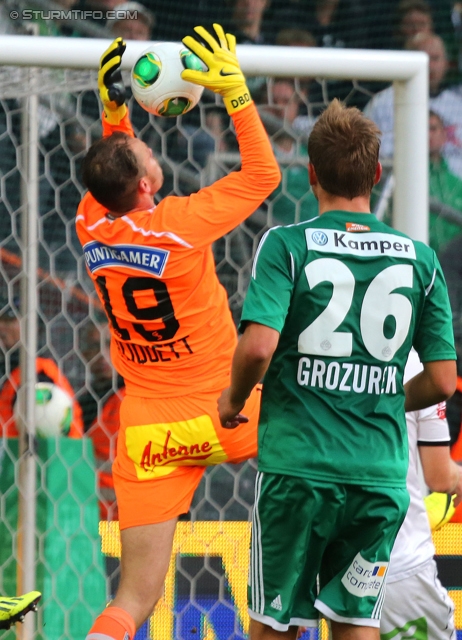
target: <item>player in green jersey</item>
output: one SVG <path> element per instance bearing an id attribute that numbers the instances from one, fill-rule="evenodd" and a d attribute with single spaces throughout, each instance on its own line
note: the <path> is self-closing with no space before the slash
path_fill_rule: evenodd
<path id="1" fill-rule="evenodd" d="M 231 385 L 218 400 L 221 423 L 231 428 L 246 419 L 239 413 L 253 386 L 265 375 L 259 430 L 259 465 L 253 523 L 249 598 L 250 640 L 294 639 L 299 626 L 316 626 L 320 614 L 330 620 L 334 640 L 378 640 L 382 602 L 390 551 L 409 504 L 406 483 L 408 456 L 405 413 L 435 404 L 451 396 L 457 384 L 451 315 L 445 284 L 435 251 L 378 221 L 370 212 L 370 193 L 382 174 L 378 158 L 381 132 L 359 110 L 346 108 L 335 100 L 319 118 L 309 138 L 309 181 L 319 203 L 319 217 L 297 224 L 268 230 L 257 251 L 242 318 L 244 332 L 234 356 Z M 404 364 L 413 345 L 425 369 L 403 387 Z"/>

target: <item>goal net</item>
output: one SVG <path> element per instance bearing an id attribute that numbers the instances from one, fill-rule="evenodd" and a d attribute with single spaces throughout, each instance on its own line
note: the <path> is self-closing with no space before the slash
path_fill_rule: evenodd
<path id="1" fill-rule="evenodd" d="M 52 359 L 71 384 L 83 414 L 86 435 L 79 444 L 63 437 L 50 444 L 39 442 L 19 495 L 15 485 L 21 476 L 17 441 L 4 432 L 0 452 L 0 528 L 4 542 L 0 556 L 0 593 L 11 595 L 19 588 L 39 586 L 45 595 L 36 623 L 26 618 L 25 637 L 54 639 L 84 636 L 96 615 L 114 593 L 118 583 L 120 547 L 116 505 L 109 472 L 117 435 L 117 411 L 123 386 L 109 365 L 107 324 L 86 271 L 74 224 L 76 210 L 83 191 L 79 165 L 91 143 L 102 135 L 96 80 L 97 63 L 108 42 L 99 40 L 2 36 L 0 40 L 0 277 L 0 313 L 22 319 L 24 332 L 35 332 L 37 347 L 24 349 L 23 370 L 38 356 Z M 252 258 L 261 236 L 270 226 L 296 222 L 316 216 L 316 202 L 307 185 L 307 141 L 313 122 L 332 96 L 340 92 L 347 103 L 363 107 L 388 84 L 394 83 L 394 154 L 384 160 L 384 178 L 373 194 L 374 213 L 417 239 L 427 240 L 428 214 L 428 89 L 426 56 L 417 53 L 240 46 L 237 52 L 282 169 L 282 185 L 248 220 L 214 245 L 217 273 L 227 291 L 234 318 L 238 321 L 250 274 Z M 209 469 L 196 493 L 190 513 L 179 524 L 163 598 L 149 622 L 136 635 L 137 640 L 245 638 L 248 625 L 246 594 L 249 539 L 256 461 L 224 466 Z M 135 133 L 151 147 L 159 159 L 166 177 L 160 196 L 190 194 L 240 166 L 240 160 L 233 128 L 219 97 L 205 92 L 200 105 L 184 117 L 164 119 L 151 117 L 130 98 L 129 107 Z M 0 388 L 12 374 L 16 344 L 0 335 Z M 124 57 L 124 78 L 146 43 L 130 42 Z M 325 636 L 325 630 L 307 633 L 305 639 Z"/>

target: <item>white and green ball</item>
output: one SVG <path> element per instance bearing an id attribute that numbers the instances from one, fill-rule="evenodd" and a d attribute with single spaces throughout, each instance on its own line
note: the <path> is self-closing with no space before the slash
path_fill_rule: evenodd
<path id="1" fill-rule="evenodd" d="M 35 424 L 37 436 L 42 438 L 62 436 L 67 436 L 70 430 L 73 414 L 73 399 L 65 390 L 53 383 L 49 382 L 40 382 L 35 384 Z M 18 391 L 17 398 L 14 407 L 14 415 L 17 425 L 19 417 L 19 406 L 20 402 L 24 402 L 25 387 L 21 387 Z"/>
<path id="2" fill-rule="evenodd" d="M 191 110 L 199 102 L 204 88 L 181 79 L 181 72 L 186 69 L 203 70 L 203 65 L 199 58 L 183 45 L 175 43 L 154 43 L 140 55 L 131 72 L 131 86 L 133 94 L 138 103 L 148 112 L 161 117 L 174 117 L 182 115 Z"/>

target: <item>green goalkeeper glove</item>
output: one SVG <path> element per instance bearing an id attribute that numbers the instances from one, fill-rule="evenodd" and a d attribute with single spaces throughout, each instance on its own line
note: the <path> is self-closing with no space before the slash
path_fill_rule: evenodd
<path id="1" fill-rule="evenodd" d="M 126 114 L 127 110 L 125 103 L 126 93 L 121 74 L 120 67 L 123 54 L 126 48 L 126 42 L 120 37 L 113 41 L 109 48 L 103 54 L 100 61 L 100 68 L 98 74 L 98 85 L 100 97 L 102 102 L 107 121 L 111 124 L 118 125 Z"/>
<path id="2" fill-rule="evenodd" d="M 199 57 L 208 67 L 208 71 L 184 70 L 181 75 L 184 80 L 203 86 L 222 95 L 228 114 L 232 114 L 242 109 L 252 102 L 245 78 L 241 70 L 236 54 L 236 39 L 232 34 L 226 33 L 219 24 L 213 24 L 217 39 L 201 26 L 193 28 L 196 32 L 209 47 L 202 44 L 190 35 L 182 39 L 183 44 Z"/>

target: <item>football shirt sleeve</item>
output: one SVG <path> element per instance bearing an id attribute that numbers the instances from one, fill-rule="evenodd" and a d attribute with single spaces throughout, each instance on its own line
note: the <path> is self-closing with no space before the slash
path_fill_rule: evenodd
<path id="1" fill-rule="evenodd" d="M 433 251 L 433 268 L 430 281 L 426 287 L 426 296 L 422 312 L 413 344 L 422 362 L 427 362 L 441 360 L 455 360 L 456 356 L 453 333 L 452 316 L 447 289 L 441 267 Z"/>
<path id="2" fill-rule="evenodd" d="M 244 305 L 241 322 L 241 330 L 248 321 L 259 323 L 281 332 L 287 315 L 294 286 L 295 275 L 294 260 L 281 235 L 278 228 L 273 228 L 266 232 L 261 241 L 256 254 L 253 265 L 251 279 Z"/>
<path id="3" fill-rule="evenodd" d="M 193 247 L 198 248 L 207 246 L 233 229 L 253 213 L 276 188 L 280 180 L 280 171 L 267 135 L 255 106 L 252 104 L 233 115 L 233 119 L 241 153 L 241 169 L 230 173 L 210 186 L 202 189 L 188 197 L 167 197 L 160 203 L 152 222 L 155 227 L 161 213 L 165 225 Z"/>
<path id="4" fill-rule="evenodd" d="M 445 402 L 443 402 L 419 411 L 418 428 L 418 444 L 421 446 L 432 446 L 445 445 L 449 446 L 450 442 L 449 426 L 446 419 L 445 406 Z"/>
<path id="5" fill-rule="evenodd" d="M 103 110 L 102 119 L 103 137 L 107 137 L 111 135 L 115 132 L 121 132 L 125 133 L 131 137 L 135 137 L 134 132 L 132 127 L 127 109 L 126 114 L 118 125 L 110 124 L 107 120 Z"/>

